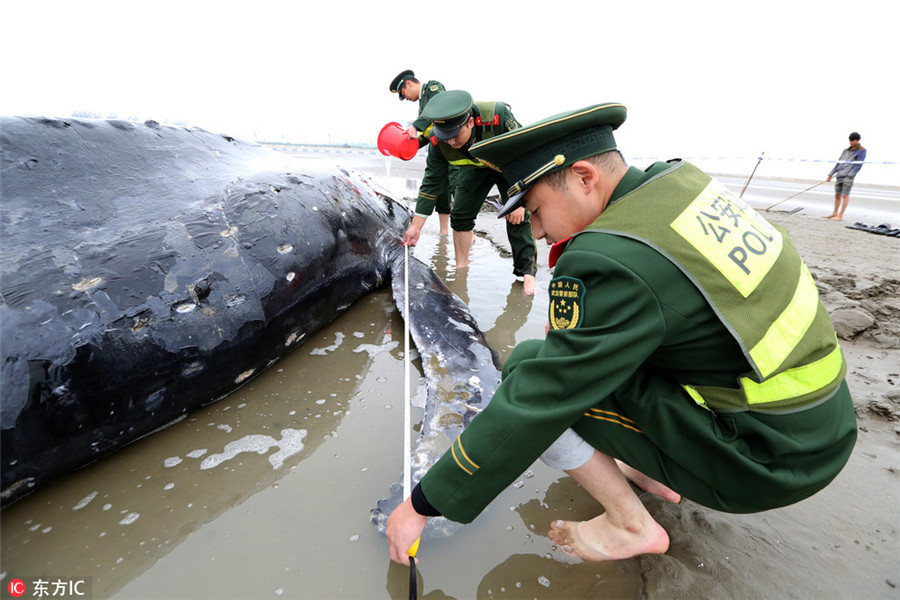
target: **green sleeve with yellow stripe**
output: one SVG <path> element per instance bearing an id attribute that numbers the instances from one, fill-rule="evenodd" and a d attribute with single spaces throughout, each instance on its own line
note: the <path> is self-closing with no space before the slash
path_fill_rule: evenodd
<path id="1" fill-rule="evenodd" d="M 557 264 L 553 282 L 579 283 L 581 288 L 567 299 L 578 306 L 577 323 L 555 314 L 556 326 L 578 325 L 571 329 L 552 329 L 534 358 L 521 361 L 512 372 L 507 374 L 488 406 L 476 416 L 449 450 L 422 479 L 422 490 L 429 502 L 447 518 L 463 523 L 470 522 L 498 495 L 535 461 L 561 434 L 632 376 L 661 343 L 666 328 L 663 312 L 651 287 L 642 277 L 615 259 L 591 250 L 580 251 L 578 239 L 570 245 Z M 612 240 L 613 244 L 635 247 L 635 242 Z M 571 317 L 574 313 L 571 303 L 566 309 Z"/>

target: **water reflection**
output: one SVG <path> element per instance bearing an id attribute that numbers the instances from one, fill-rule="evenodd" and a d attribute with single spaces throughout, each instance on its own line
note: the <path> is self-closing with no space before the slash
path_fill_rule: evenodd
<path id="1" fill-rule="evenodd" d="M 499 355 L 502 363 L 516 344 L 535 335 L 536 329 L 527 330 L 525 326 L 533 316 L 539 321 L 546 312 L 546 295 L 542 291 L 548 280 L 545 273 L 538 271 L 537 293 L 531 297 L 523 294 L 523 282 L 512 277 L 512 261 L 508 254 L 499 244 L 506 243 L 505 237 L 499 242 L 495 240 L 497 235 L 505 235 L 504 224 L 492 224 L 489 215 L 481 223 L 495 226 L 491 232 L 477 231 L 470 267 L 456 271 L 453 259 L 452 240 L 447 236 L 436 236 L 422 240 L 415 250 L 416 257 L 430 265 L 445 282 L 450 290 L 469 306 L 489 344 Z M 507 289 L 505 298 L 500 294 Z"/>
<path id="2" fill-rule="evenodd" d="M 486 574 L 479 583 L 477 590 L 477 598 L 487 599 L 496 598 L 515 598 L 571 600 L 577 598 L 601 598 L 605 600 L 636 599 L 641 597 L 640 572 L 636 561 L 621 561 L 598 567 L 596 564 L 584 563 L 571 564 L 557 561 L 548 557 L 529 554 L 518 554 L 509 557 Z"/>
<path id="3" fill-rule="evenodd" d="M 359 385 L 378 353 L 390 353 L 399 361 L 400 338 L 393 339 L 390 316 L 395 310 L 387 292 L 371 295 L 354 307 L 354 330 L 344 331 L 335 326 L 324 329 L 260 377 L 224 399 L 191 414 L 187 418 L 77 472 L 2 511 L 3 572 L 33 576 L 92 575 L 95 598 L 109 596 L 179 545 L 187 536 L 260 491 L 275 485 L 335 434 L 353 398 L 360 395 Z"/>

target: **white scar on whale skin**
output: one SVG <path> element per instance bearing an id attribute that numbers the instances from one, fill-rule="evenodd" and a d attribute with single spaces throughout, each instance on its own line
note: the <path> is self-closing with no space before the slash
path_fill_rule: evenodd
<path id="1" fill-rule="evenodd" d="M 235 379 L 235 383 L 242 383 L 251 376 L 252 376 L 256 369 L 250 369 L 242 373 Z"/>
<path id="2" fill-rule="evenodd" d="M 298 343 L 304 339 L 306 335 L 305 333 L 297 332 L 293 332 L 286 340 L 284 345 L 289 346 L 293 344 Z"/>
<path id="3" fill-rule="evenodd" d="M 86 291 L 92 289 L 96 287 L 102 282 L 102 278 L 98 277 L 93 278 L 89 279 L 86 278 L 77 283 L 72 286 L 76 291 Z"/>

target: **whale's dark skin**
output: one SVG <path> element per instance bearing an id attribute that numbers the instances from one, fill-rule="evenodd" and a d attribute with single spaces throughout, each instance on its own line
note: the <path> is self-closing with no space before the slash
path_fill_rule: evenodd
<path id="1" fill-rule="evenodd" d="M 52 476 L 68 472 L 184 416 L 191 410 L 225 396 L 269 366 L 372 289 L 387 283 L 392 263 L 403 258 L 400 239 L 410 216 L 406 209 L 360 177 L 347 171 L 310 169 L 271 150 L 207 131 L 143 123 L 0 117 L 0 325 L 2 366 L 2 497 L 4 507 Z"/>

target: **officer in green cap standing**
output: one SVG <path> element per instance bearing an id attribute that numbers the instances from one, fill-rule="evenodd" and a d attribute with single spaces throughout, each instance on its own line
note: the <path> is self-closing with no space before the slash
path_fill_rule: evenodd
<path id="1" fill-rule="evenodd" d="M 644 171 L 625 165 L 612 133 L 625 121 L 625 106 L 604 103 L 558 115 L 473 146 L 471 154 L 501 167 L 509 183 L 509 198 L 500 215 L 523 204 L 531 213 L 534 234 L 552 244 L 549 319 L 546 338 L 519 343 L 503 367 L 503 381 L 488 406 L 469 425 L 389 519 L 387 533 L 392 560 L 408 565 L 406 551 L 421 532 L 428 516 L 442 515 L 457 522 L 469 523 L 537 458 L 570 474 L 606 511 L 587 522 L 552 521 L 549 536 L 563 549 L 585 560 L 611 560 L 667 551 L 670 539 L 627 482 L 675 503 L 683 497 L 713 509 L 734 513 L 758 512 L 799 502 L 824 488 L 846 464 L 857 437 L 854 409 L 845 378 L 846 366 L 834 329 L 810 274 L 784 230 L 769 223 L 723 185 L 682 160 L 654 163 Z"/>
<path id="2" fill-rule="evenodd" d="M 445 91 L 445 87 L 440 81 L 430 80 L 423 84 L 416 77 L 413 70 L 404 70 L 392 79 L 390 86 L 391 93 L 397 93 L 400 101 L 406 100 L 412 102 L 418 101 L 418 116 L 410 125 L 407 130 L 407 134 L 410 139 L 418 139 L 419 149 L 428 144 L 431 124 L 422 114 L 430 99 L 439 93 Z M 455 169 L 451 169 L 444 181 L 438 182 L 433 192 L 435 208 L 439 215 L 440 235 L 449 235 L 449 217 L 451 202 L 451 196 L 456 174 Z"/>
<path id="3" fill-rule="evenodd" d="M 414 218 L 404 237 L 404 245 L 415 245 L 426 220 L 434 205 L 433 197 L 450 168 L 459 167 L 450 216 L 450 223 L 453 233 L 456 267 L 460 269 L 468 267 L 470 250 L 474 240 L 474 225 L 479 212 L 491 189 L 496 185 L 500 191 L 502 200 L 506 200 L 506 180 L 493 166 L 476 158 L 468 152 L 472 144 L 521 127 L 507 104 L 500 102 L 474 102 L 470 93 L 460 90 L 441 92 L 435 96 L 424 110 L 422 115 L 433 123 L 431 148 L 427 157 L 425 174 L 420 188 Z M 523 291 L 527 296 L 534 293 L 536 265 L 536 247 L 527 211 L 518 207 L 507 215 L 506 229 L 513 256 L 513 273 L 524 280 Z"/>
<path id="4" fill-rule="evenodd" d="M 397 94 L 401 101 L 406 100 L 419 103 L 418 110 L 419 115 L 406 130 L 410 139 L 418 139 L 420 148 L 428 144 L 428 133 L 431 123 L 422 116 L 422 112 L 432 97 L 445 90 L 445 86 L 441 82 L 434 80 L 430 80 L 423 84 L 416 78 L 412 70 L 404 70 L 395 77 L 390 84 L 390 91 Z"/>

